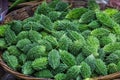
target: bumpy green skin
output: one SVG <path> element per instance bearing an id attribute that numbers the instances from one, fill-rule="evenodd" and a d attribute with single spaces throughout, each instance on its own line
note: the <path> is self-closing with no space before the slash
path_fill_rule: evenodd
<path id="1" fill-rule="evenodd" d="M 32 42 L 28 39 L 22 39 L 18 41 L 16 45 L 21 51 L 24 47 L 25 46 L 28 44 L 30 44 Z"/>
<path id="2" fill-rule="evenodd" d="M 44 27 L 43 27 L 46 31 L 50 31 L 53 30 L 53 26 L 52 22 L 50 18 L 44 15 L 41 15 L 40 22 Z"/>
<path id="3" fill-rule="evenodd" d="M 97 20 L 95 20 L 91 22 L 88 24 L 88 27 L 92 29 L 99 28 L 100 26 L 100 22 L 99 24 Z"/>
<path id="4" fill-rule="evenodd" d="M 13 21 L 10 23 L 11 27 L 12 30 L 15 31 L 16 35 L 17 34 L 22 31 L 22 22 L 18 20 L 19 21 Z"/>
<path id="5" fill-rule="evenodd" d="M 104 46 L 103 49 L 106 53 L 110 53 L 120 49 L 120 45 L 119 47 L 120 43 L 120 42 L 113 42 L 115 43 L 110 43 Z"/>
<path id="6" fill-rule="evenodd" d="M 36 70 L 46 69 L 44 68 L 46 68 L 48 63 L 48 59 L 46 57 L 43 57 L 35 59 L 32 63 L 32 68 Z"/>
<path id="7" fill-rule="evenodd" d="M 8 51 L 4 51 L 2 57 L 2 59 L 6 62 L 9 56 L 9 52 Z"/>
<path id="8" fill-rule="evenodd" d="M 64 50 L 68 50 L 69 46 L 72 44 L 72 40 L 68 37 L 67 37 L 65 33 L 59 40 L 59 42 L 58 40 L 59 46 L 58 45 L 59 49 Z"/>
<path id="9" fill-rule="evenodd" d="M 46 40 L 50 42 L 54 48 L 58 47 L 58 42 L 56 38 L 52 36 L 46 36 L 45 39 Z"/>
<path id="10" fill-rule="evenodd" d="M 58 11 L 63 11 L 67 9 L 69 5 L 68 3 L 60 1 L 60 2 L 57 3 L 55 7 L 55 10 Z"/>
<path id="11" fill-rule="evenodd" d="M 89 38 L 87 37 L 91 35 L 91 30 L 86 30 L 82 32 L 83 37 L 86 39 Z"/>
<path id="12" fill-rule="evenodd" d="M 22 65 L 26 62 L 27 56 L 24 54 L 20 54 L 20 56 L 18 58 L 19 63 Z"/>
<path id="13" fill-rule="evenodd" d="M 89 29 L 88 25 L 87 24 L 83 24 L 77 23 L 74 25 L 78 26 L 79 32 L 82 32 Z M 78 22 L 79 22 L 79 21 L 78 20 Z"/>
<path id="14" fill-rule="evenodd" d="M 29 33 L 29 39 L 33 42 L 39 42 L 39 39 L 40 41 L 42 36 L 39 32 L 32 30 L 30 30 Z"/>
<path id="15" fill-rule="evenodd" d="M 46 51 L 51 51 L 53 49 L 52 44 L 48 41 L 44 39 L 42 40 L 40 40 L 39 43 L 40 45 L 44 45 L 46 47 Z"/>
<path id="16" fill-rule="evenodd" d="M 61 13 L 56 11 L 53 11 L 49 12 L 48 16 L 52 21 L 53 22 L 59 19 L 59 18 L 61 14 Z"/>
<path id="17" fill-rule="evenodd" d="M 65 80 L 66 78 L 66 74 L 62 73 L 57 73 L 59 74 L 56 74 L 54 78 L 56 79 L 54 80 Z"/>
<path id="18" fill-rule="evenodd" d="M 41 45 L 42 46 L 39 45 L 37 46 L 36 46 L 30 49 L 27 54 L 27 59 L 33 60 L 42 56 L 46 56 L 45 51 L 46 51 L 46 47 Z"/>
<path id="19" fill-rule="evenodd" d="M 97 73 L 98 74 L 103 75 L 107 75 L 107 67 L 104 62 L 100 59 L 96 59 L 95 66 L 96 66 L 95 70 Z"/>
<path id="20" fill-rule="evenodd" d="M 80 64 L 85 58 L 83 55 L 83 53 L 79 53 L 76 58 L 77 64 L 80 65 Z"/>
<path id="21" fill-rule="evenodd" d="M 22 39 L 28 38 L 28 31 L 21 31 L 17 36 L 17 41 L 18 41 Z"/>
<path id="22" fill-rule="evenodd" d="M 110 54 L 111 55 L 107 56 L 106 61 L 106 63 L 118 63 L 118 62 L 120 59 L 120 57 L 116 54 L 112 54 L 114 53 Z"/>
<path id="23" fill-rule="evenodd" d="M 106 8 L 103 12 L 111 17 L 115 17 L 114 16 L 119 13 L 118 9 L 108 8 Z M 118 16 L 117 15 L 117 17 L 118 17 Z"/>
<path id="24" fill-rule="evenodd" d="M 56 69 L 60 64 L 60 55 L 58 51 L 53 49 L 53 50 L 48 53 L 48 61 L 50 66 L 54 69 Z"/>
<path id="25" fill-rule="evenodd" d="M 112 53 L 112 54 L 116 54 L 120 59 L 120 50 L 117 50 Z"/>
<path id="26" fill-rule="evenodd" d="M 111 28 L 115 26 L 115 22 L 111 19 L 113 18 L 109 18 L 111 17 L 106 14 L 102 12 L 98 11 L 97 10 L 96 15 L 97 19 L 103 24 Z"/>
<path id="27" fill-rule="evenodd" d="M 58 66 L 60 67 L 58 67 L 54 70 L 55 74 L 64 72 L 64 71 L 68 69 L 68 66 L 66 64 L 62 63 Z"/>
<path id="28" fill-rule="evenodd" d="M 42 14 L 47 15 L 51 10 L 51 9 L 45 1 L 43 2 L 42 3 L 42 4 L 38 6 L 38 7 L 35 12 L 35 14 Z"/>
<path id="29" fill-rule="evenodd" d="M 107 66 L 108 68 L 108 73 L 110 74 L 114 73 L 118 71 L 117 65 L 115 63 L 111 63 Z"/>
<path id="30" fill-rule="evenodd" d="M 85 62 L 83 62 L 79 65 L 81 66 L 80 71 L 81 69 L 81 76 L 85 79 L 86 78 L 90 78 L 92 73 L 91 70 L 90 66 Z"/>
<path id="31" fill-rule="evenodd" d="M 23 30 L 28 31 L 32 29 L 32 30 L 41 31 L 43 29 L 43 25 L 41 25 L 41 24 L 37 22 L 29 21 L 30 22 L 26 22 L 23 26 Z"/>
<path id="32" fill-rule="evenodd" d="M 6 54 L 3 58 L 9 67 L 13 69 L 13 70 L 17 70 L 19 64 L 18 61 L 17 57 L 14 57 L 16 56 Z"/>
<path id="33" fill-rule="evenodd" d="M 112 16 L 113 20 L 119 24 L 120 24 L 120 19 L 119 15 L 120 17 L 120 12 L 116 13 L 114 16 L 113 14 L 113 18 Z"/>
<path id="34" fill-rule="evenodd" d="M 95 15 L 94 11 L 90 11 L 92 10 L 89 11 L 84 13 L 81 17 L 79 21 L 81 23 L 88 23 L 94 20 L 95 20 Z"/>
<path id="35" fill-rule="evenodd" d="M 111 33 L 107 36 L 101 36 L 103 37 L 99 38 L 100 42 L 100 45 L 103 46 L 107 45 L 107 44 L 116 42 L 117 38 L 116 40 L 116 35 Z"/>
<path id="36" fill-rule="evenodd" d="M 5 32 L 8 26 L 9 25 L 0 25 L 0 37 L 4 37 L 5 36 Z"/>
<path id="37" fill-rule="evenodd" d="M 91 72 L 93 72 L 95 69 L 95 58 L 92 54 L 90 55 L 86 58 L 84 60 L 90 67 L 91 68 Z"/>
<path id="38" fill-rule="evenodd" d="M 75 40 L 81 40 L 81 43 L 85 43 L 84 37 L 79 33 L 76 31 L 69 30 L 67 36 L 68 34 L 68 37 L 74 41 Z"/>
<path id="39" fill-rule="evenodd" d="M 17 47 L 13 45 L 14 46 L 9 46 L 7 49 L 10 54 L 10 55 L 19 56 L 20 54 L 20 52 Z"/>
<path id="40" fill-rule="evenodd" d="M 88 9 L 93 10 L 95 11 L 100 9 L 99 5 L 96 3 L 96 0 L 88 0 Z"/>
<path id="41" fill-rule="evenodd" d="M 28 44 L 24 46 L 22 50 L 25 54 L 28 53 L 29 50 L 34 47 L 38 45 L 37 43 L 30 43 L 32 44 Z"/>
<path id="42" fill-rule="evenodd" d="M 99 28 L 95 29 L 91 31 L 91 35 L 98 37 L 101 36 L 109 35 L 110 31 L 108 29 L 102 28 Z"/>
<path id="43" fill-rule="evenodd" d="M 33 63 L 31 61 L 27 61 L 27 63 L 26 61 L 22 67 L 22 73 L 26 75 L 29 75 L 33 73 L 34 71 L 32 68 L 31 64 Z"/>
<path id="44" fill-rule="evenodd" d="M 76 80 L 83 80 L 81 76 L 79 75 L 80 76 L 76 77 Z"/>
<path id="45" fill-rule="evenodd" d="M 0 38 L 0 50 L 6 49 L 7 47 L 7 45 L 4 38 Z"/>
<path id="46" fill-rule="evenodd" d="M 106 54 L 103 49 L 104 48 L 100 48 L 98 51 L 99 55 L 99 58 L 103 60 L 104 62 Z"/>
<path id="47" fill-rule="evenodd" d="M 91 54 L 92 54 L 96 57 L 99 56 L 98 50 L 100 45 L 99 42 L 99 41 L 96 37 L 92 36 L 89 36 L 86 41 L 86 44 L 84 45 L 82 50 L 85 56 L 87 56 Z"/>
<path id="48" fill-rule="evenodd" d="M 64 63 L 69 67 L 70 67 L 76 64 L 76 61 L 74 56 L 70 53 L 64 50 L 60 50 L 61 59 L 63 63 Z"/>
<path id="49" fill-rule="evenodd" d="M 117 64 L 117 68 L 119 72 L 120 70 L 120 60 Z"/>
<path id="50" fill-rule="evenodd" d="M 59 31 L 61 30 L 65 31 L 69 30 L 73 30 L 77 31 L 78 29 L 78 27 L 72 22 L 68 20 L 59 20 L 55 22 L 54 25 L 54 29 L 55 29 Z"/>
<path id="51" fill-rule="evenodd" d="M 50 4 L 48 4 L 50 8 L 55 8 L 56 4 L 60 1 L 59 0 L 55 0 L 50 2 L 48 3 Z"/>
<path id="52" fill-rule="evenodd" d="M 81 66 L 73 65 L 75 66 L 70 67 L 67 72 L 66 75 L 67 75 L 66 79 L 68 80 L 73 79 L 77 77 L 79 75 Z"/>
<path id="53" fill-rule="evenodd" d="M 88 11 L 87 10 L 86 8 L 76 8 L 74 9 L 73 9 L 70 11 L 69 12 L 66 16 L 65 18 L 70 19 L 79 19 L 81 16 L 83 14 Z"/>
<path id="54" fill-rule="evenodd" d="M 114 27 L 113 28 L 115 33 L 119 35 L 120 35 L 120 25 L 114 22 Z"/>
<path id="55" fill-rule="evenodd" d="M 82 40 L 80 39 L 75 41 L 70 45 L 72 46 L 69 46 L 69 49 L 70 53 L 75 54 L 73 55 L 78 55 L 81 51 L 82 46 L 83 48 L 84 42 L 82 44 Z"/>
<path id="56" fill-rule="evenodd" d="M 34 75 L 36 76 L 34 77 L 43 78 L 52 78 L 53 76 L 53 74 L 49 71 L 51 70 L 44 69 L 46 70 L 42 70 L 38 72 L 37 71 Z"/>
<path id="57" fill-rule="evenodd" d="M 60 30 L 62 31 L 56 31 L 51 34 L 58 40 L 67 32 Z"/>
<path id="58" fill-rule="evenodd" d="M 8 27 L 5 32 L 5 39 L 8 45 L 10 45 L 16 43 L 16 36 L 15 32 Z"/>

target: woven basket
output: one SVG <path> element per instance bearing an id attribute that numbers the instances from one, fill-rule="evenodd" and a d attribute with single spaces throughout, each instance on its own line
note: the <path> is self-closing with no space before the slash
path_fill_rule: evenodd
<path id="1" fill-rule="evenodd" d="M 23 3 L 17 6 L 18 9 L 13 11 L 12 11 L 8 14 L 7 15 L 5 19 L 4 24 L 9 22 L 13 20 L 23 20 L 29 17 L 33 16 L 33 14 L 38 5 L 41 4 L 42 0 L 39 0 L 35 1 Z M 20 73 L 13 70 L 9 67 L 8 67 L 4 61 L 2 59 L 2 52 L 0 52 L 0 64 L 4 69 L 6 71 L 21 79 L 28 80 L 52 80 L 54 79 L 41 78 L 37 78 L 25 75 Z M 90 78 L 93 80 L 112 80 L 120 77 L 120 72 L 115 73 L 104 76 L 96 77 L 94 78 Z M 77 0 L 73 1 L 75 0 L 64 0 L 62 1 L 66 1 L 70 3 L 71 5 L 72 3 L 72 7 L 75 7 L 86 6 L 86 4 L 85 0 L 83 1 Z M 47 2 L 48 2 L 52 0 L 47 0 Z M 120 79 L 118 79 L 116 80 L 120 80 Z"/>

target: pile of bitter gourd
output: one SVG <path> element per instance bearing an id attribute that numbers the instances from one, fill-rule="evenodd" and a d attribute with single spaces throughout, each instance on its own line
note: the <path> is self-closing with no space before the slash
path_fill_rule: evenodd
<path id="1" fill-rule="evenodd" d="M 7 65 L 15 71 L 17 71 L 23 74 L 39 78 L 49 78 L 57 80 L 81 80 L 90 78 L 95 77 L 107 75 L 113 73 L 120 71 L 120 11 L 119 11 L 115 9 L 106 9 L 102 11 L 101 11 L 99 6 L 100 5 L 96 4 L 95 0 L 88 0 L 88 6 L 86 7 L 72 8 L 71 9 L 69 4 L 65 2 L 63 2 L 59 0 L 55 0 L 47 4 L 45 0 L 36 10 L 33 17 L 30 17 L 22 21 L 17 20 L 9 23 L 5 25 L 0 26 L 0 49 L 3 51 L 2 58 Z"/>

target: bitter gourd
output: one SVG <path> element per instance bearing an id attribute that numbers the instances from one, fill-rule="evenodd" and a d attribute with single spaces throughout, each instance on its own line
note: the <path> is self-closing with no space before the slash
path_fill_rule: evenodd
<path id="1" fill-rule="evenodd" d="M 53 76 L 53 75 L 50 70 L 44 69 L 46 70 L 42 70 L 38 72 L 36 72 L 35 75 L 34 73 L 35 77 L 42 78 L 52 78 Z"/>
<path id="2" fill-rule="evenodd" d="M 20 56 L 18 58 L 19 64 L 23 65 L 26 61 L 27 60 L 27 56 L 24 54 L 20 54 Z"/>
<path id="3" fill-rule="evenodd" d="M 104 46 L 103 49 L 106 53 L 110 53 L 120 49 L 120 45 L 119 47 L 120 43 L 120 42 L 113 42 L 115 43 L 110 43 Z"/>
<path id="4" fill-rule="evenodd" d="M 95 66 L 96 66 L 95 70 L 97 73 L 98 74 L 103 75 L 107 75 L 108 74 L 107 71 L 107 67 L 105 63 L 106 62 L 104 62 L 100 59 L 96 59 L 95 62 Z"/>
<path id="5" fill-rule="evenodd" d="M 23 30 L 27 31 L 31 30 L 40 31 L 43 29 L 43 25 L 42 25 L 39 23 L 31 21 L 27 22 L 23 25 Z"/>
<path id="6" fill-rule="evenodd" d="M 81 17 L 79 21 L 81 23 L 89 23 L 94 20 L 95 20 L 95 12 L 90 10 L 90 11 L 84 13 Z"/>
<path id="7" fill-rule="evenodd" d="M 39 70 L 47 68 L 48 61 L 47 57 L 42 57 L 40 58 L 36 58 L 32 63 L 32 68 L 36 70 Z"/>
<path id="8" fill-rule="evenodd" d="M 10 55 L 19 56 L 21 52 L 18 50 L 16 46 L 9 46 L 7 49 Z"/>
<path id="9" fill-rule="evenodd" d="M 93 54 L 90 55 L 86 58 L 84 60 L 90 67 L 91 68 L 91 72 L 94 72 L 95 68 L 95 58 Z"/>
<path id="10" fill-rule="evenodd" d="M 5 59 L 7 61 L 5 61 L 9 67 L 13 69 L 13 70 L 17 70 L 19 63 L 18 65 L 18 60 L 16 56 L 10 55 L 9 56 L 7 55 Z M 4 57 L 3 56 L 3 58 L 4 58 Z"/>
<path id="11" fill-rule="evenodd" d="M 77 64 L 80 65 L 80 64 L 85 58 L 83 55 L 83 53 L 79 53 L 76 58 Z"/>
<path id="12" fill-rule="evenodd" d="M 57 11 L 63 11 L 67 9 L 69 5 L 68 3 L 61 1 L 60 1 L 56 4 L 55 9 Z"/>
<path id="13" fill-rule="evenodd" d="M 26 39 L 22 39 L 17 42 L 16 46 L 21 50 L 25 47 L 23 46 L 27 46 L 26 45 L 31 43 L 31 41 L 30 40 L 25 38 Z"/>
<path id="14" fill-rule="evenodd" d="M 115 63 L 112 63 L 108 64 L 107 68 L 108 66 L 108 73 L 111 74 L 119 71 L 118 70 L 116 63 L 115 65 Z"/>
<path id="15" fill-rule="evenodd" d="M 66 64 L 62 63 L 54 70 L 55 74 L 60 73 L 61 73 L 65 72 L 68 68 L 68 66 Z"/>
<path id="16" fill-rule="evenodd" d="M 71 10 L 70 10 L 68 14 L 67 14 L 65 18 L 70 19 L 79 19 L 81 16 L 83 14 L 88 11 L 87 10 L 86 8 L 76 8 Z"/>
<path id="17" fill-rule="evenodd" d="M 26 61 L 22 67 L 22 73 L 26 75 L 29 75 L 33 73 L 34 71 L 32 68 L 31 64 L 33 63 L 31 61 L 27 61 L 27 63 Z"/>
<path id="18" fill-rule="evenodd" d="M 60 50 L 61 59 L 63 63 L 64 63 L 69 67 L 70 67 L 76 64 L 76 60 L 74 56 L 70 53 L 64 50 Z"/>
<path id="19" fill-rule="evenodd" d="M 0 25 L 0 37 L 4 37 L 5 36 L 5 32 L 8 26 L 9 25 Z"/>
<path id="20" fill-rule="evenodd" d="M 96 57 L 97 56 L 99 56 L 98 50 L 100 45 L 99 42 L 99 41 L 96 37 L 92 36 L 89 36 L 86 41 L 86 44 L 84 45 L 82 50 L 85 56 L 90 56 L 88 55 L 92 54 Z"/>
<path id="21" fill-rule="evenodd" d="M 53 50 L 48 53 L 48 61 L 50 66 L 54 69 L 56 69 L 60 64 L 60 56 L 58 51 L 53 49 Z"/>
<path id="22" fill-rule="evenodd" d="M 68 80 L 73 79 L 77 77 L 79 75 L 81 66 L 73 65 L 75 66 L 70 67 L 67 72 L 66 75 L 67 75 L 66 79 Z"/>
<path id="23" fill-rule="evenodd" d="M 16 42 L 16 35 L 14 31 L 9 28 L 11 27 L 8 27 L 5 32 L 5 39 L 8 44 L 9 45 L 17 43 Z"/>
<path id="24" fill-rule="evenodd" d="M 10 28 L 17 34 L 22 31 L 22 21 L 18 21 L 20 20 L 16 21 L 15 20 L 10 23 L 11 27 Z"/>
<path id="25" fill-rule="evenodd" d="M 4 38 L 0 38 L 0 50 L 6 49 L 7 48 L 7 44 Z"/>
<path id="26" fill-rule="evenodd" d="M 68 50 L 69 47 L 72 43 L 72 41 L 65 33 L 59 40 L 58 43 L 60 44 L 58 45 L 59 49 L 66 50 Z"/>
<path id="27" fill-rule="evenodd" d="M 107 35 L 105 36 L 109 35 L 110 31 L 108 29 L 102 28 L 98 28 L 96 29 L 95 29 L 91 31 L 91 35 L 98 37 L 100 36 L 104 36 Z"/>
<path id="28" fill-rule="evenodd" d="M 46 47 L 46 51 L 51 51 L 53 49 L 52 44 L 48 41 L 44 39 L 40 40 L 39 43 L 40 45 L 44 45 Z"/>
<path id="29" fill-rule="evenodd" d="M 31 43 L 26 45 L 25 45 L 22 50 L 25 54 L 32 48 L 38 45 L 37 43 Z"/>
<path id="30" fill-rule="evenodd" d="M 32 30 L 30 30 L 28 34 L 29 35 L 29 39 L 33 42 L 39 42 L 40 39 L 41 41 L 42 36 L 39 32 Z"/>
<path id="31" fill-rule="evenodd" d="M 46 56 L 48 54 L 45 54 L 46 48 L 45 46 L 39 45 L 37 46 L 35 46 L 30 49 L 27 54 L 27 59 L 33 60 L 42 56 Z"/>
<path id="32" fill-rule="evenodd" d="M 54 48 L 58 47 L 58 42 L 56 38 L 52 36 L 45 36 L 45 40 L 49 41 L 51 43 L 53 47 Z"/>
<path id="33" fill-rule="evenodd" d="M 120 59 L 120 57 L 116 54 L 112 54 L 114 53 L 110 54 L 110 55 L 106 57 L 106 61 L 107 65 L 109 63 L 118 63 Z"/>
<path id="34" fill-rule="evenodd" d="M 17 36 L 17 41 L 22 40 L 20 39 L 28 38 L 28 31 L 21 31 Z"/>
<path id="35" fill-rule="evenodd" d="M 92 73 L 91 70 L 90 66 L 85 62 L 83 62 L 79 65 L 81 66 L 80 71 L 82 72 L 80 72 L 82 77 L 85 79 L 88 78 L 90 78 Z"/>
<path id="36" fill-rule="evenodd" d="M 56 74 L 54 78 L 56 79 L 54 80 L 65 80 L 66 78 L 66 74 L 62 73 L 57 73 L 59 74 Z"/>

